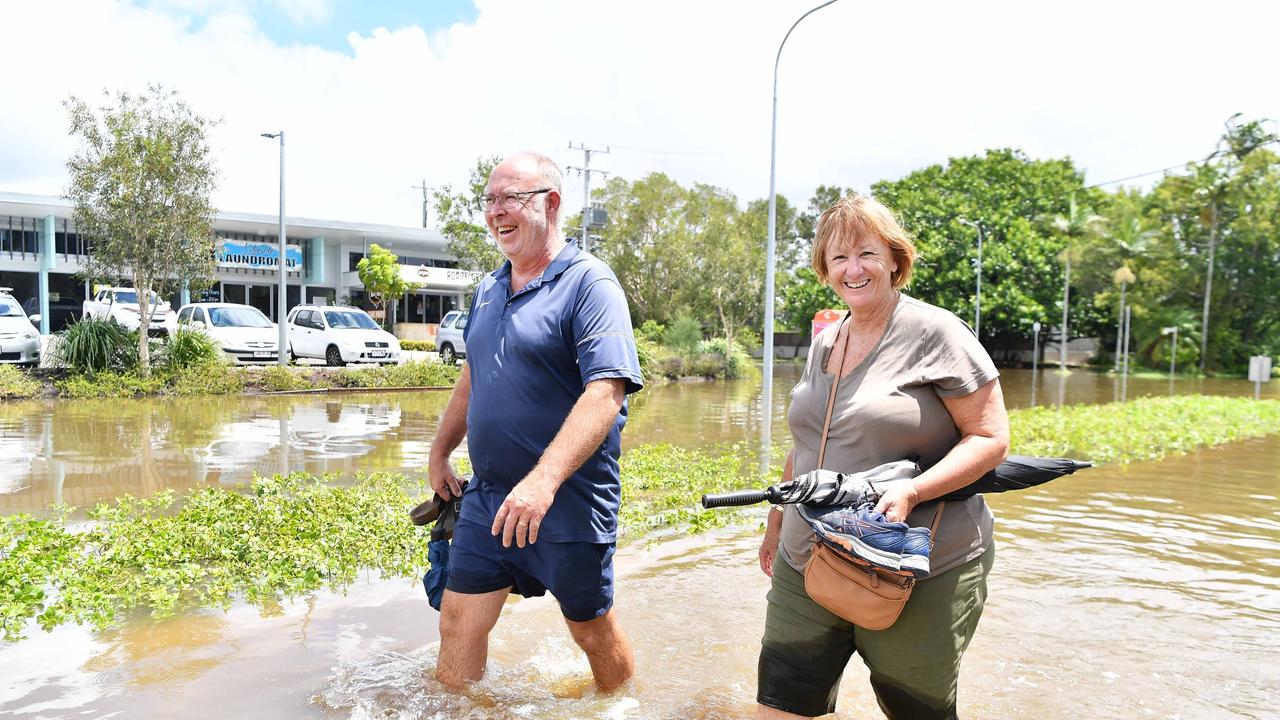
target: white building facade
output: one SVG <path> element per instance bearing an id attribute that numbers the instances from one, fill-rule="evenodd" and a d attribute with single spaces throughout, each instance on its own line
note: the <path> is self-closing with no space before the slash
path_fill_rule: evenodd
<path id="1" fill-rule="evenodd" d="M 448 253 L 445 239 L 435 230 L 286 216 L 286 257 L 287 289 L 282 308 L 279 296 L 278 216 L 223 211 L 216 216 L 214 226 L 219 242 L 214 286 L 194 294 L 182 289 L 167 299 L 176 308 L 190 300 L 234 302 L 252 305 L 275 321 L 298 303 L 349 305 L 373 309 L 355 267 L 374 243 L 399 255 L 402 276 L 419 286 L 390 309 L 398 337 L 428 340 L 445 312 L 463 307 L 480 274 L 458 269 L 456 260 Z M 29 314 L 39 313 L 41 334 L 55 332 L 78 317 L 82 301 L 94 292 L 90 282 L 80 275 L 93 248 L 76 233 L 71 203 L 61 197 L 0 192 L 0 286 L 9 287 Z"/>

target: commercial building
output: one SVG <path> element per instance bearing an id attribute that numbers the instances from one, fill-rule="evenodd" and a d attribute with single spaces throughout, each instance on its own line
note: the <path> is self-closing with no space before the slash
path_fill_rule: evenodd
<path id="1" fill-rule="evenodd" d="M 217 214 L 213 227 L 220 240 L 214 286 L 193 297 L 183 289 L 167 299 L 176 308 L 188 300 L 237 302 L 253 305 L 275 321 L 301 302 L 350 305 L 373 309 L 355 268 L 372 243 L 398 254 L 402 276 L 420 286 L 391 309 L 397 336 L 409 339 L 428 339 L 445 312 L 462 307 L 479 274 L 458 269 L 456 260 L 448 253 L 444 238 L 435 230 L 339 221 L 286 217 L 286 250 L 287 290 L 282 314 L 279 293 L 278 215 L 225 212 Z M 0 286 L 10 287 L 29 314 L 41 314 L 40 331 L 46 335 L 78 317 L 82 303 L 94 290 L 80 274 L 93 248 L 76 233 L 71 203 L 61 197 L 0 192 Z"/>

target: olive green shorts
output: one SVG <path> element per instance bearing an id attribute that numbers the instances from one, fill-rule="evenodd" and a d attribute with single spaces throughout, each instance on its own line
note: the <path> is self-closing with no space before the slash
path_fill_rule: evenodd
<path id="1" fill-rule="evenodd" d="M 960 660 L 976 629 L 987 593 L 986 578 L 994 562 L 994 545 L 981 556 L 936 577 L 917 583 L 897 622 L 887 630 L 873 631 L 856 627 L 819 606 L 805 593 L 803 576 L 780 559 L 775 562 L 758 670 L 758 704 L 809 717 L 834 712 L 842 672 L 855 651 L 869 668 L 871 682 L 882 712 L 890 718 L 956 718 L 956 700 Z"/>

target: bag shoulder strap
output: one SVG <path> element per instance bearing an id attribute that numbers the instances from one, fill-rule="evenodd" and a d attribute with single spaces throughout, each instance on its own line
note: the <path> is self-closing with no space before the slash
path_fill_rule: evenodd
<path id="1" fill-rule="evenodd" d="M 837 330 L 837 336 L 833 344 L 833 352 L 839 351 L 839 358 L 829 393 L 817 461 L 817 468 L 821 470 L 823 466 L 829 430 L 833 413 L 835 399 L 842 372 L 848 341 L 848 334 L 844 334 L 844 343 L 840 342 L 840 334 L 843 330 L 844 325 L 851 313 L 846 313 Z M 820 365 L 819 372 L 824 369 Z"/>
<path id="2" fill-rule="evenodd" d="M 936 534 L 938 527 L 939 527 L 946 501 L 941 501 L 936 509 L 935 514 L 930 527 L 930 538 L 931 542 L 936 539 Z"/>

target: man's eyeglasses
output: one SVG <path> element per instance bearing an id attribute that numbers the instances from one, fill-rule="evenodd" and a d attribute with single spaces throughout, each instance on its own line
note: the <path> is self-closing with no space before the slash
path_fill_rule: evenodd
<path id="1" fill-rule="evenodd" d="M 486 212 L 489 208 L 500 204 L 504 210 L 513 210 L 527 206 L 529 202 L 534 196 L 550 192 L 553 188 L 544 188 L 535 190 L 514 192 L 506 192 L 499 195 L 487 194 L 475 199 L 475 208 L 481 213 Z"/>

